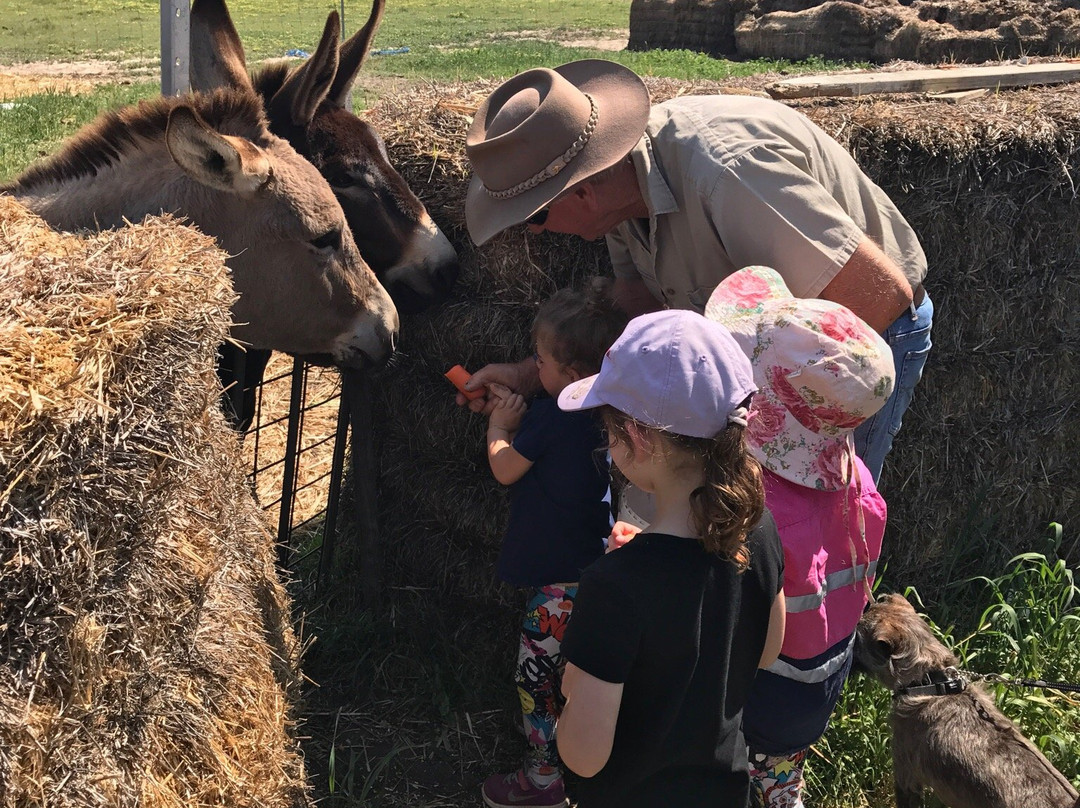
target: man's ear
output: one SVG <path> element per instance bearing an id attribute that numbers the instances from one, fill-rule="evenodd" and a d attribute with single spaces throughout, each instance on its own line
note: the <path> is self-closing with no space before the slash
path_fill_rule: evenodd
<path id="1" fill-rule="evenodd" d="M 573 189 L 570 195 L 591 214 L 595 213 L 599 208 L 600 201 L 594 182 L 586 180 Z"/>

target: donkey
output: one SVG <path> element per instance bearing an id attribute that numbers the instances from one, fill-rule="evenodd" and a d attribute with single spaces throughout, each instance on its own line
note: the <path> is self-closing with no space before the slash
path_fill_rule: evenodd
<path id="1" fill-rule="evenodd" d="M 260 98 L 250 85 L 243 89 L 230 89 L 175 98 L 160 98 L 104 113 L 65 143 L 59 151 L 1 188 L 60 230 L 109 229 L 151 214 L 176 213 L 192 222 L 227 250 L 238 298 L 233 309 L 234 337 L 259 348 L 280 350 L 300 355 L 323 355 L 342 367 L 361 368 L 384 363 L 394 350 L 399 324 L 396 307 L 356 248 L 341 207 L 323 176 L 285 141 L 270 133 Z"/>
<path id="2" fill-rule="evenodd" d="M 272 62 L 248 78 L 244 49 L 224 0 L 194 0 L 190 13 L 190 81 L 194 90 L 244 86 L 251 80 L 264 103 L 273 133 L 285 138 L 326 177 L 341 205 L 358 247 L 403 314 L 416 313 L 445 300 L 459 273 L 458 255 L 414 193 L 390 163 L 385 144 L 373 128 L 349 110 L 349 93 L 369 50 L 385 8 L 385 0 L 375 0 L 367 23 L 340 48 L 340 19 L 336 11 L 329 13 L 316 53 L 295 69 L 289 61 Z M 239 429 L 247 429 L 255 415 L 255 391 L 270 356 L 268 351 L 242 350 L 226 343 L 218 367 L 224 386 L 235 391 L 230 403 Z"/>
<path id="3" fill-rule="evenodd" d="M 341 27 L 337 11 L 330 12 L 317 51 L 298 68 L 280 60 L 261 69 L 251 77 L 257 92 L 263 97 L 272 132 L 287 140 L 325 176 L 341 204 L 357 246 L 403 314 L 413 313 L 445 300 L 460 270 L 456 252 L 413 192 L 390 163 L 385 144 L 372 127 L 351 112 L 348 106 L 349 93 L 367 54 L 385 9 L 385 0 L 374 0 L 369 20 L 355 35 L 339 46 Z M 244 51 L 224 0 L 194 0 L 190 13 L 191 85 L 196 90 L 241 86 L 248 82 Z"/>

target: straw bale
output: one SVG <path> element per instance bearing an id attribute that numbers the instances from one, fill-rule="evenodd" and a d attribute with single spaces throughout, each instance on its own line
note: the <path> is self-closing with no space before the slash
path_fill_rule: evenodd
<path id="1" fill-rule="evenodd" d="M 888 464 L 882 486 L 891 510 L 884 554 L 893 586 L 920 585 L 931 598 L 936 588 L 964 574 L 995 571 L 1003 556 L 1038 545 L 1047 521 L 1062 521 L 1073 538 L 1080 529 L 1080 469 L 1073 459 L 1080 445 L 1074 401 L 1080 388 L 1077 356 L 1080 340 L 1080 226 L 1072 177 L 1080 175 L 1080 101 L 1069 87 L 1002 92 L 957 107 L 913 96 L 792 102 L 851 149 L 869 174 L 893 196 L 924 242 L 930 265 L 927 287 L 936 304 L 935 349 Z M 381 517 L 390 567 L 416 585 L 422 568 L 431 571 L 444 591 L 483 597 L 506 518 L 506 492 L 491 479 L 483 452 L 484 420 L 456 407 L 441 372 L 458 362 L 473 370 L 485 363 L 519 359 L 530 350 L 528 327 L 537 303 L 558 286 L 579 283 L 590 274 L 609 271 L 604 244 L 513 229 L 478 249 L 465 233 L 462 208 L 469 173 L 462 149 L 470 113 L 494 86 L 490 81 L 467 84 L 433 84 L 385 98 L 368 115 L 386 140 L 393 158 L 462 255 L 462 281 L 448 305 L 404 321 L 402 354 L 380 382 L 381 419 L 376 433 Z M 654 101 L 685 93 L 716 92 L 719 85 L 647 79 Z M 427 550 L 414 536 L 424 532 L 436 539 Z M 1076 538 L 1065 547 L 1076 561 Z M 761 86 L 748 79 L 738 91 Z"/>
<path id="2" fill-rule="evenodd" d="M 286 596 L 275 575 L 272 542 L 243 474 L 238 441 L 218 411 L 219 387 L 214 370 L 216 346 L 226 336 L 233 293 L 222 254 L 212 240 L 166 217 L 87 237 L 57 234 L 11 199 L 0 195 L 0 646 L 0 806 L 287 806 L 307 803 L 303 766 L 291 732 L 290 701 L 295 692 L 297 653 Z"/>
<path id="3" fill-rule="evenodd" d="M 629 21 L 629 49 L 690 49 L 714 55 L 799 60 L 815 57 L 884 63 L 894 60 L 916 60 L 930 64 L 949 61 L 974 62 L 1036 56 L 1060 57 L 1080 50 L 1080 9 L 1075 0 L 922 0 L 696 0 L 632 0 Z"/>

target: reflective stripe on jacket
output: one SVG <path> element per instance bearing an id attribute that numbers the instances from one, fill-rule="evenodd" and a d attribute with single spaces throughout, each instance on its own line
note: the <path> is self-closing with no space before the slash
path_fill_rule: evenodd
<path id="1" fill-rule="evenodd" d="M 858 474 L 846 491 L 829 492 L 802 487 L 763 468 L 767 506 L 776 521 L 785 554 L 784 592 L 787 602 L 787 620 L 782 655 L 796 659 L 808 659 L 823 653 L 851 635 L 867 602 L 879 558 L 886 520 L 886 506 L 864 464 L 856 457 Z"/>

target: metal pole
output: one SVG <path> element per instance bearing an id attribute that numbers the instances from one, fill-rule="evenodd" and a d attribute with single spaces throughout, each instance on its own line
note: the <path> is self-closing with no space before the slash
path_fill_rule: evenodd
<path id="1" fill-rule="evenodd" d="M 290 402 L 282 480 L 278 533 L 278 556 L 280 567 L 288 570 L 291 554 L 292 511 L 296 492 L 298 451 L 299 449 L 303 401 L 305 366 L 303 360 L 294 358 L 291 380 Z"/>
<path id="2" fill-rule="evenodd" d="M 163 95 L 168 96 L 179 95 L 189 90 L 190 39 L 190 15 L 189 0 L 160 0 L 161 60 L 161 86 Z"/>
<path id="3" fill-rule="evenodd" d="M 357 531 L 360 560 L 359 580 L 363 603 L 368 609 L 376 609 L 381 601 L 382 577 L 381 542 L 378 519 L 377 480 L 378 469 L 374 441 L 374 396 L 372 392 L 373 382 L 370 375 L 346 369 L 343 373 L 343 397 L 348 401 L 351 432 L 351 476 L 353 488 L 355 526 Z"/>

